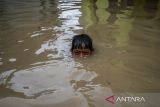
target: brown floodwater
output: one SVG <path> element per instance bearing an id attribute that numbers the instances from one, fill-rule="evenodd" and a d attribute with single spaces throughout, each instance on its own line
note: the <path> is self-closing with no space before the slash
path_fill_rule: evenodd
<path id="1" fill-rule="evenodd" d="M 116 94 L 123 95 L 133 95 L 138 93 L 142 94 L 153 93 L 160 96 L 160 15 L 160 0 L 94 0 L 1 0 L 0 3 L 0 107 L 104 107 L 113 106 L 105 100 L 107 96 Z M 86 32 L 93 40 L 94 51 L 91 57 L 85 58 L 73 58 L 70 52 L 72 36 Z M 143 107 L 159 107 L 160 103 L 156 104 L 149 100 Z M 126 103 L 128 105 L 113 105 L 115 106 L 132 107 L 134 105 Z M 143 105 L 135 105 L 140 107 Z"/>

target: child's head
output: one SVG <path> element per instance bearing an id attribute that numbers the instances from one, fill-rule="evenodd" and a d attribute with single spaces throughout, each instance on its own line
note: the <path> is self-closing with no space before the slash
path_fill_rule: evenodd
<path id="1" fill-rule="evenodd" d="M 73 37 L 71 50 L 73 55 L 75 55 L 81 57 L 85 57 L 91 55 L 91 54 L 93 50 L 92 44 L 92 40 L 89 36 L 85 34 L 80 34 L 82 35 L 77 35 Z"/>

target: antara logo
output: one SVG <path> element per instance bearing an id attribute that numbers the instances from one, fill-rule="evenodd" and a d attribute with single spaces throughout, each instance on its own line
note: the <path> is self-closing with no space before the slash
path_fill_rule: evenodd
<path id="1" fill-rule="evenodd" d="M 105 99 L 107 101 L 113 104 L 115 103 L 115 96 L 113 95 L 114 96 L 110 96 Z"/>
<path id="2" fill-rule="evenodd" d="M 115 104 L 115 102 L 145 102 L 146 101 L 144 97 L 133 97 L 129 96 L 125 97 L 116 97 L 116 99 L 114 95 L 107 97 L 105 100 L 113 104 Z"/>

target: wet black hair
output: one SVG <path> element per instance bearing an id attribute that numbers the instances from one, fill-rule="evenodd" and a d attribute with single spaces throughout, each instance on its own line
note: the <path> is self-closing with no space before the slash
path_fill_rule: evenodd
<path id="1" fill-rule="evenodd" d="M 93 51 L 92 43 L 92 39 L 86 34 L 82 34 L 80 35 L 76 35 L 73 37 L 71 51 L 73 51 L 75 49 L 81 49 L 82 48 L 82 44 L 84 44 L 85 48 L 90 50 Z"/>

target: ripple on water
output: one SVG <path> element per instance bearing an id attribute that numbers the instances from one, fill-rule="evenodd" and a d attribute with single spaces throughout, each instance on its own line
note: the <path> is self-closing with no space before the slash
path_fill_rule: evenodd
<path id="1" fill-rule="evenodd" d="M 5 84 L 6 85 L 8 81 L 8 78 L 10 78 L 11 74 L 17 70 L 15 69 L 7 71 L 6 71 L 0 74 L 0 81 L 1 79 L 0 84 Z"/>
<path id="2" fill-rule="evenodd" d="M 15 58 L 10 58 L 9 61 L 12 62 L 16 62 L 17 59 Z"/>
<path id="3" fill-rule="evenodd" d="M 38 32 L 36 33 L 35 33 L 30 36 L 31 38 L 42 35 L 44 33 Z"/>
<path id="4" fill-rule="evenodd" d="M 3 65 L 3 62 L 0 62 L 0 65 Z"/>
<path id="5" fill-rule="evenodd" d="M 28 51 L 30 49 L 24 49 L 24 51 Z"/>
<path id="6" fill-rule="evenodd" d="M 16 42 L 22 43 L 20 42 L 24 42 L 24 40 L 20 40 Z"/>
<path id="7" fill-rule="evenodd" d="M 73 72 L 72 73 L 70 78 L 72 78 L 72 80 L 80 81 L 81 80 L 87 81 L 91 81 L 98 76 L 97 75 L 95 72 L 93 72 L 87 71 L 83 69 L 84 70 L 77 70 Z"/>
<path id="8" fill-rule="evenodd" d="M 3 65 L 2 58 L 0 58 L 0 65 Z"/>

